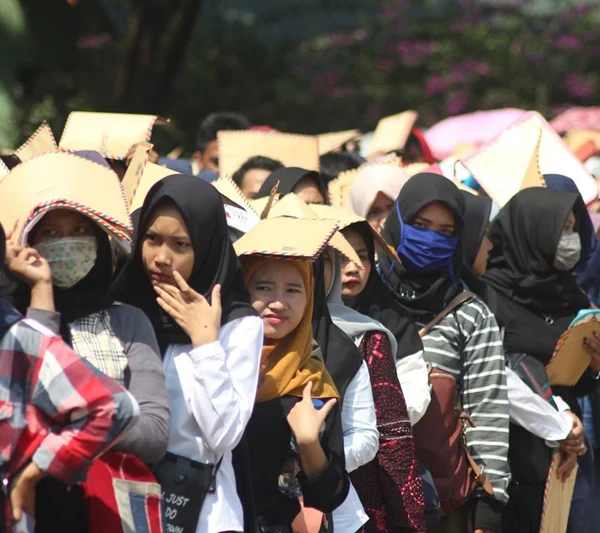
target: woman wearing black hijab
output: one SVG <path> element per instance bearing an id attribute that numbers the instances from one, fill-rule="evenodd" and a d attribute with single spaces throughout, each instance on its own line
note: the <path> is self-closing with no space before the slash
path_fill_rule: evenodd
<path id="1" fill-rule="evenodd" d="M 342 281 L 350 281 L 343 289 L 343 300 L 345 305 L 379 322 L 393 334 L 397 342 L 397 348 L 394 354 L 398 377 L 401 383 L 411 421 L 414 426 L 423 415 L 430 401 L 430 396 L 426 365 L 423 358 L 423 343 L 418 334 L 413 318 L 394 298 L 377 273 L 375 254 L 375 245 L 372 231 L 367 223 L 356 223 L 347 227 L 343 232 L 350 243 L 355 242 L 357 234 L 361 245 L 356 253 L 365 254 L 363 264 L 368 263 L 370 267 L 366 283 L 360 294 L 355 294 L 361 286 L 349 286 L 353 280 L 365 274 L 354 265 L 348 262 L 343 269 Z"/>
<path id="2" fill-rule="evenodd" d="M 227 531 L 243 532 L 243 516 L 231 460 L 231 451 L 239 442 L 250 417 L 256 394 L 263 336 L 262 322 L 250 304 L 241 267 L 228 236 L 224 208 L 218 191 L 208 183 L 190 176 L 169 176 L 153 186 L 146 198 L 140 213 L 133 258 L 124 270 L 121 283 L 127 301 L 142 308 L 151 319 L 161 348 L 171 411 L 171 427 L 166 462 L 178 462 L 181 457 L 200 463 L 216 465 L 222 459 L 216 474 L 216 490 L 207 494 L 195 528 L 198 533 L 219 533 Z"/>
<path id="3" fill-rule="evenodd" d="M 494 489 L 493 497 L 479 487 L 470 501 L 474 511 L 473 525 L 476 533 L 500 532 L 502 507 L 507 501 L 506 487 L 510 477 L 507 459 L 508 437 L 508 414 L 504 357 L 499 327 L 493 315 L 484 303 L 475 297 L 461 305 L 432 328 L 423 338 L 425 360 L 430 364 L 454 375 L 460 388 L 463 407 L 477 425 L 466 434 L 468 447 L 473 457 L 485 471 Z M 380 257 L 380 273 L 397 302 L 410 313 L 418 325 L 425 325 L 442 311 L 464 289 L 460 277 L 462 262 L 461 234 L 464 224 L 464 200 L 456 186 L 444 176 L 426 173 L 416 175 L 404 186 L 386 223 L 382 235 L 396 250 L 402 262 L 398 264 L 385 256 Z M 437 532 L 464 530 L 466 507 L 455 515 L 445 517 L 441 524 L 431 529 Z"/>
<path id="4" fill-rule="evenodd" d="M 295 167 L 284 167 L 273 172 L 265 181 L 257 194 L 257 198 L 268 197 L 274 187 L 279 181 L 278 194 L 283 196 L 287 194 L 294 193 L 299 196 L 302 200 L 308 204 L 328 204 L 328 196 L 327 187 L 318 172 Z"/>
<path id="5" fill-rule="evenodd" d="M 505 329 L 504 344 L 507 354 L 527 354 L 545 366 L 550 361 L 559 338 L 579 311 L 590 307 L 590 302 L 577 285 L 573 272 L 582 258 L 588 255 L 589 241 L 582 230 L 587 212 L 580 195 L 543 188 L 531 188 L 519 192 L 505 205 L 492 224 L 490 235 L 493 246 L 487 272 L 483 278 L 487 284 L 487 301 Z M 566 456 L 564 469 L 574 465 L 574 457 L 585 453 L 584 437 L 577 397 L 588 393 L 598 384 L 594 378 L 600 370 L 600 345 L 597 339 L 587 339 L 585 346 L 592 355 L 592 364 L 574 387 L 554 387 L 553 391 L 568 404 L 573 414 L 574 428 L 570 436 L 560 445 Z M 538 530 L 545 476 L 550 458 L 548 453 L 531 453 L 530 460 L 525 463 L 513 461 L 513 476 L 519 483 L 514 501 L 529 501 L 529 531 Z M 587 531 L 587 524 L 572 531 Z M 588 516 L 592 513 L 583 511 Z"/>
<path id="6" fill-rule="evenodd" d="M 461 274 L 461 278 L 472 292 L 483 298 L 486 284 L 479 279 L 486 271 L 489 253 L 492 247 L 491 242 L 487 236 L 489 225 L 489 220 L 492 208 L 492 200 L 486 196 L 478 196 L 466 191 L 461 191 L 465 204 L 464 225 L 461 238 L 463 250 L 464 264 Z"/>

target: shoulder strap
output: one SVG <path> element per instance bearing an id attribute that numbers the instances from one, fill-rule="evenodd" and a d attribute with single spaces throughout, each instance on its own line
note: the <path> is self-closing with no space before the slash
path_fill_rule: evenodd
<path id="1" fill-rule="evenodd" d="M 475 297 L 474 293 L 467 291 L 463 291 L 454 297 L 446 307 L 436 316 L 423 328 L 419 332 L 419 336 L 422 338 L 437 324 L 444 318 L 458 307 L 469 300 Z"/>

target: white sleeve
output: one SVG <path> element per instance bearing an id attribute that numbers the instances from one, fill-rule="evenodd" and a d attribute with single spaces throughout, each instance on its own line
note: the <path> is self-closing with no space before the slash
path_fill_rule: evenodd
<path id="1" fill-rule="evenodd" d="M 341 417 L 343 434 L 346 465 L 346 471 L 351 472 L 373 460 L 377 453 L 379 445 L 379 435 L 369 372 L 364 360 L 358 371 L 346 389 L 343 400 Z"/>
<path id="2" fill-rule="evenodd" d="M 420 351 L 396 361 L 397 375 L 403 391 L 412 427 L 423 417 L 431 401 L 431 393 L 430 389 L 428 368 L 423 356 L 423 351 Z"/>
<path id="3" fill-rule="evenodd" d="M 555 402 L 560 412 L 569 411 L 571 410 L 571 407 L 559 396 L 553 396 Z"/>
<path id="4" fill-rule="evenodd" d="M 219 335 L 219 341 L 193 349 L 189 354 L 193 364 L 193 375 L 194 385 L 191 394 L 191 410 L 201 430 L 204 442 L 218 457 L 235 447 L 239 442 L 252 413 L 256 395 L 263 339 L 263 323 L 259 317 L 245 317 L 229 323 L 222 327 L 223 333 Z"/>
<path id="5" fill-rule="evenodd" d="M 553 406 L 531 390 L 512 369 L 507 367 L 506 371 L 509 408 L 509 415 L 512 422 L 522 427 L 531 433 L 546 440 L 549 446 L 555 447 L 557 441 L 565 440 L 574 425 L 572 420 L 566 413 L 558 412 Z"/>

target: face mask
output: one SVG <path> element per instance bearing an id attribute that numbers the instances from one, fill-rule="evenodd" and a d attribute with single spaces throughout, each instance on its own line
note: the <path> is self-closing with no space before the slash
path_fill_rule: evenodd
<path id="1" fill-rule="evenodd" d="M 459 240 L 459 236 L 448 236 L 433 230 L 418 228 L 403 223 L 397 201 L 396 209 L 401 229 L 401 238 L 397 252 L 401 258 L 404 266 L 411 271 L 422 272 L 430 274 L 448 273 L 452 275 L 453 259 Z"/>
<path id="2" fill-rule="evenodd" d="M 33 246 L 48 262 L 50 266 L 54 285 L 59 288 L 64 289 L 69 289 L 85 277 L 92 269 L 96 261 L 97 255 L 97 238 L 93 237 L 76 237 L 52 240 Z"/>
<path id="3" fill-rule="evenodd" d="M 569 232 L 563 231 L 560 237 L 557 248 L 553 265 L 557 270 L 564 271 L 568 271 L 574 268 L 581 258 L 581 242 L 579 234 L 576 232 Z"/>

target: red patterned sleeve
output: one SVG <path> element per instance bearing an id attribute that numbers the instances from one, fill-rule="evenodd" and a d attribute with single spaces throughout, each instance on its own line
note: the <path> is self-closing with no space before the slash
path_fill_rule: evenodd
<path id="1" fill-rule="evenodd" d="M 47 434 L 31 458 L 40 469 L 57 478 L 69 482 L 77 482 L 85 480 L 88 469 L 93 459 L 105 451 L 115 440 L 137 417 L 139 410 L 136 402 L 126 390 L 75 354 L 59 337 L 42 336 L 31 330 L 29 334 L 40 339 L 39 350 L 42 360 L 32 393 L 32 404 L 57 425 L 57 429 Z"/>
<path id="2" fill-rule="evenodd" d="M 369 369 L 380 437 L 380 448 L 376 459 L 382 493 L 385 503 L 388 527 L 403 528 L 413 531 L 425 531 L 424 499 L 421 479 L 416 458 L 412 429 L 403 393 L 397 375 L 390 343 L 386 334 L 379 332 L 369 332 L 363 338 L 360 349 Z"/>

